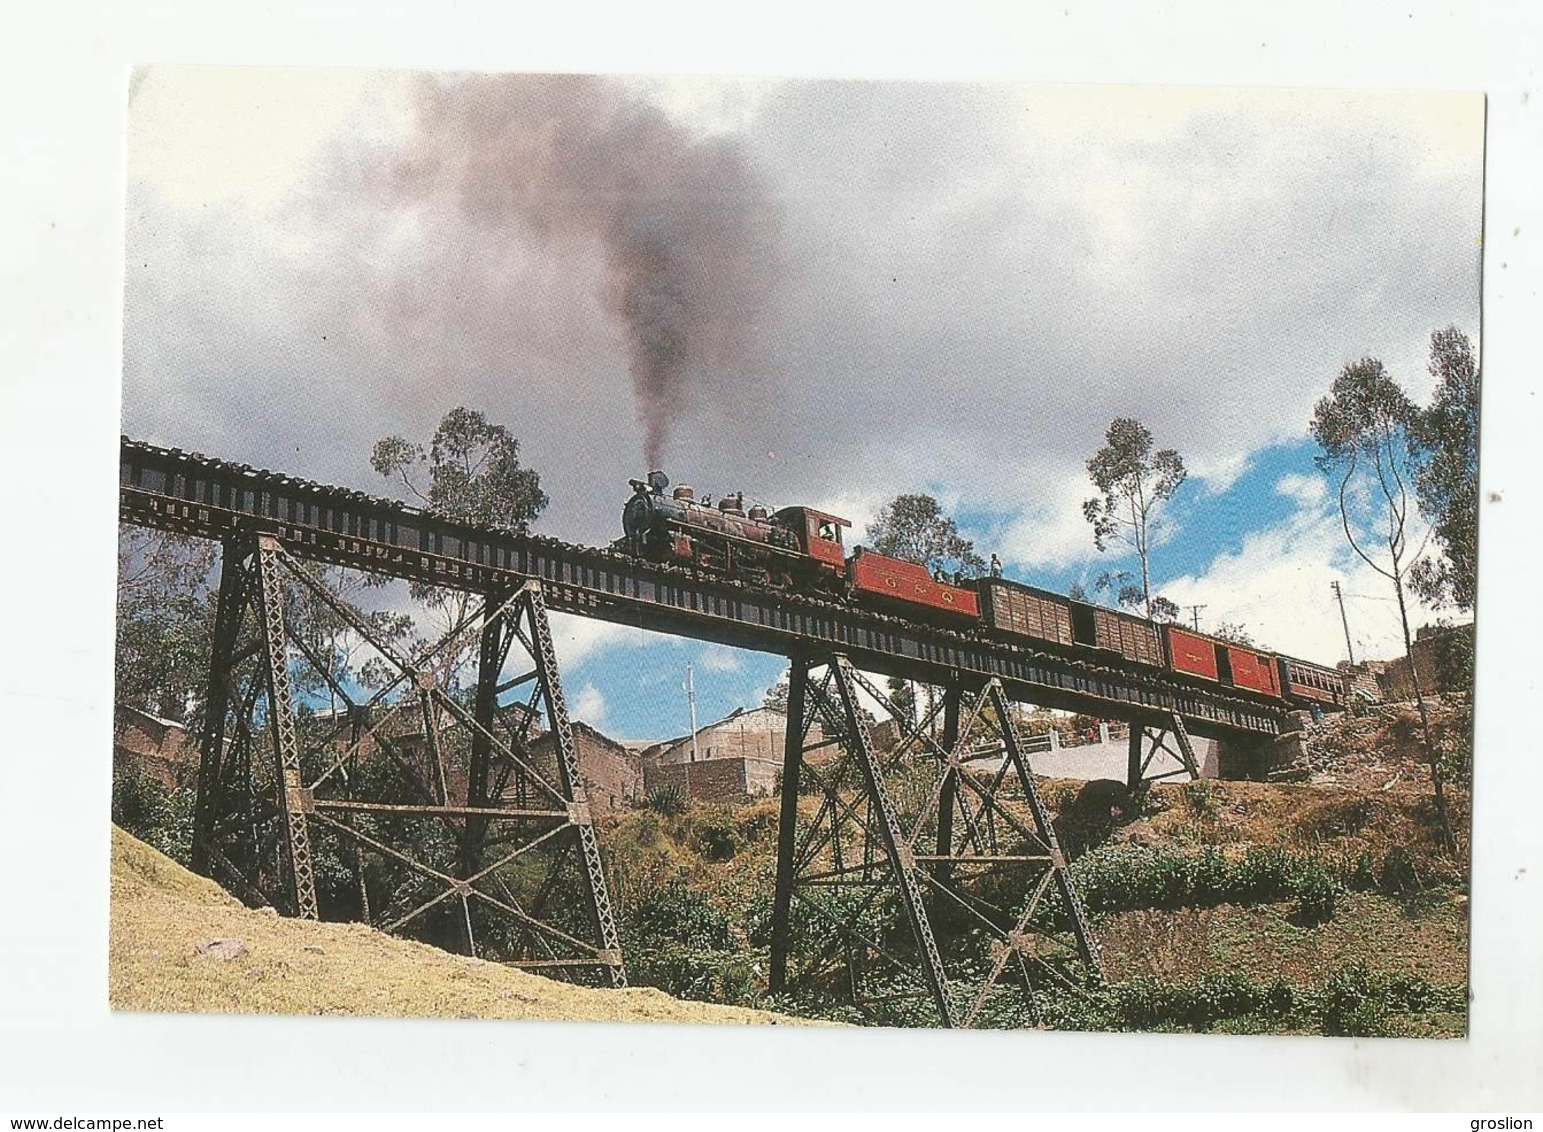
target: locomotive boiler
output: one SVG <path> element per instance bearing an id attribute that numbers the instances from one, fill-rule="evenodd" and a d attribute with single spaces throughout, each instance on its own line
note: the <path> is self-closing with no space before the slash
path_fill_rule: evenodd
<path id="1" fill-rule="evenodd" d="M 671 487 L 668 477 L 656 469 L 643 481 L 631 480 L 632 494 L 623 509 L 623 546 L 632 553 L 654 561 L 672 561 L 780 587 L 811 587 L 829 592 L 844 592 L 845 560 L 841 529 L 851 525 L 847 520 L 806 507 L 788 507 L 772 512 L 757 503 L 746 507 L 743 492 L 723 496 L 714 506 L 710 495 L 699 499 L 691 486 L 682 484 Z"/>

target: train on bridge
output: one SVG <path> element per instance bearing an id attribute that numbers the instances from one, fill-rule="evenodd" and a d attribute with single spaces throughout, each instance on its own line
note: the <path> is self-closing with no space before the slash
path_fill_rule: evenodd
<path id="1" fill-rule="evenodd" d="M 858 547 L 848 556 L 843 533 L 850 521 L 809 507 L 746 507 L 743 494 L 726 495 L 715 504 L 684 484 L 672 487 L 666 474 L 655 470 L 644 480 L 630 480 L 632 494 L 622 510 L 623 536 L 616 547 L 652 561 L 667 562 L 788 590 L 828 596 L 952 628 L 1062 651 L 1097 651 L 1131 665 L 1161 669 L 1188 681 L 1201 681 L 1272 700 L 1318 709 L 1343 708 L 1349 692 L 1345 676 L 1335 669 L 1092 604 L 996 576 L 969 579 L 929 573 L 923 566 Z"/>

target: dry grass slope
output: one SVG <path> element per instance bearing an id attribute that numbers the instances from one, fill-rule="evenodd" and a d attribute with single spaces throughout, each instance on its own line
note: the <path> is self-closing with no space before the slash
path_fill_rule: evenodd
<path id="1" fill-rule="evenodd" d="M 360 925 L 301 922 L 249 910 L 210 881 L 195 875 L 115 826 L 113 839 L 109 998 L 113 1009 L 133 1011 L 418 1016 L 534 1020 L 670 1022 L 692 1024 L 809 1024 L 768 1012 L 682 1001 L 650 988 L 615 991 L 581 988 L 391 937 Z M 196 955 L 196 945 L 216 936 L 243 940 L 248 953 L 230 961 Z"/>

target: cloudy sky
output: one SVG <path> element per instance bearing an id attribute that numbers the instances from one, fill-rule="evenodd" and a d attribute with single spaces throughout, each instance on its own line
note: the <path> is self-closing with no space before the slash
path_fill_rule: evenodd
<path id="1" fill-rule="evenodd" d="M 627 479 L 647 470 L 650 451 L 672 476 L 715 494 L 736 490 L 774 505 L 809 503 L 867 522 L 886 498 L 910 490 L 937 494 L 983 551 L 1000 553 L 1010 574 L 1055 589 L 1131 563 L 1097 552 L 1079 504 L 1090 493 L 1084 463 L 1114 416 L 1137 416 L 1190 467 L 1153 560 L 1157 591 L 1200 610 L 1202 627 L 1230 620 L 1272 647 L 1333 663 L 1345 650 L 1329 582 L 1342 581 L 1358 657 L 1401 652 L 1391 591 L 1350 555 L 1305 434 L 1312 407 L 1344 362 L 1374 354 L 1422 401 L 1429 332 L 1453 323 L 1477 339 L 1483 109 L 1479 96 L 1138 88 L 449 76 L 318 70 L 157 68 L 135 73 L 131 89 L 123 416 L 127 434 L 372 491 L 390 490 L 367 465 L 372 441 L 389 433 L 426 440 L 445 409 L 465 404 L 511 426 L 553 501 L 538 529 L 591 544 L 616 538 Z M 776 679 L 777 660 L 576 621 L 560 627 L 575 713 L 625 737 L 683 732 L 682 666 L 694 662 L 702 717 L 719 715 Z"/>

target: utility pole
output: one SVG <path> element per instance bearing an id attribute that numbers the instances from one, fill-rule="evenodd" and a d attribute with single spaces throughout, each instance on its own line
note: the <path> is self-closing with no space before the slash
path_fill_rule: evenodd
<path id="1" fill-rule="evenodd" d="M 691 762 L 698 762 L 697 724 L 696 719 L 694 689 L 693 667 L 689 662 L 686 666 L 686 676 L 685 689 L 687 694 L 690 724 L 691 746 Z"/>
<path id="2" fill-rule="evenodd" d="M 1204 604 L 1199 604 L 1186 607 L 1192 612 L 1192 624 L 1195 631 L 1199 633 L 1199 624 L 1198 615 L 1201 610 L 1208 607 Z"/>
<path id="3" fill-rule="evenodd" d="M 1331 582 L 1331 587 L 1337 599 L 1341 613 L 1349 662 L 1353 666 L 1355 662 L 1348 623 L 1340 583 L 1337 579 Z"/>

